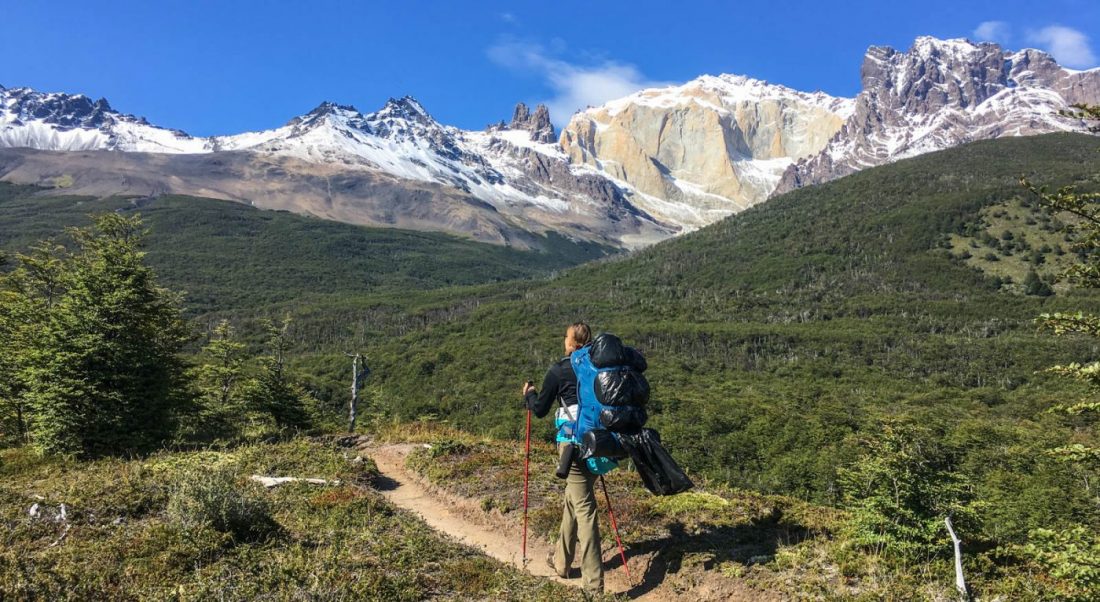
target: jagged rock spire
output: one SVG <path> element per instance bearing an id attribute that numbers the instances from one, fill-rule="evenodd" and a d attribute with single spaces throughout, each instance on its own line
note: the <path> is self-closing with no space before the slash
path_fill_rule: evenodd
<path id="1" fill-rule="evenodd" d="M 524 102 L 518 102 L 515 108 L 509 129 L 518 129 L 530 131 L 532 140 L 537 142 L 552 143 L 556 141 L 555 131 L 551 122 L 548 108 L 542 104 L 538 104 L 533 114 Z"/>

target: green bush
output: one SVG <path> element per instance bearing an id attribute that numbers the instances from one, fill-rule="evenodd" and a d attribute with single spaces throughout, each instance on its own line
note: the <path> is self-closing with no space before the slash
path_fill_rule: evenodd
<path id="1" fill-rule="evenodd" d="M 942 436 L 926 428 L 907 424 L 885 424 L 881 435 L 867 442 L 867 453 L 851 467 L 842 469 L 839 475 L 846 507 L 851 513 L 845 533 L 855 545 L 904 561 L 921 562 L 951 554 L 951 547 L 944 521 L 950 515 L 957 528 L 970 539 L 979 531 L 977 514 L 970 485 L 966 477 L 957 471 L 957 453 L 942 442 Z"/>
<path id="2" fill-rule="evenodd" d="M 1070 601 L 1100 600 L 1100 538 L 1095 531 L 1084 527 L 1076 527 L 1071 529 L 1060 531 L 1044 529 L 1033 530 L 1029 535 L 1029 544 L 1018 548 L 1022 553 L 1043 565 L 1057 581 L 1053 585 L 1058 599 Z"/>
<path id="3" fill-rule="evenodd" d="M 232 536 L 237 541 L 262 541 L 279 533 L 280 527 L 271 516 L 269 506 L 265 498 L 259 496 L 254 489 L 244 489 L 238 485 L 238 473 L 229 466 L 196 469 L 184 474 L 170 495 L 167 506 L 167 513 L 170 521 L 187 530 L 209 527 Z"/>
<path id="4" fill-rule="evenodd" d="M 29 255 L 19 255 L 19 264 L 12 273 L 0 273 L 0 334 L 4 338 L 7 369 L 0 368 L 0 396 L 6 390 L 10 399 L 3 406 L 16 406 L 18 434 L 41 452 L 92 456 L 140 451 L 156 447 L 171 434 L 176 414 L 187 405 L 180 352 L 189 337 L 189 327 L 182 317 L 177 296 L 159 286 L 154 272 L 146 265 L 141 245 L 145 233 L 140 219 L 108 214 L 96 217 L 92 227 L 67 230 L 75 249 L 43 243 Z"/>

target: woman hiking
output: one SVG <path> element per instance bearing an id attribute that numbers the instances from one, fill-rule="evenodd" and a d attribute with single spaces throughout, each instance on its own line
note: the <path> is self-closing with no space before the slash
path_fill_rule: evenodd
<path id="1" fill-rule="evenodd" d="M 597 504 L 594 490 L 595 476 L 581 466 L 580 462 L 572 461 L 566 479 L 560 535 L 553 553 L 547 559 L 547 563 L 561 578 L 567 578 L 575 554 L 579 552 L 581 565 L 582 587 L 588 594 L 599 594 L 603 592 L 603 568 L 601 554 L 601 541 L 597 517 Z M 551 366 L 544 377 L 541 393 L 529 382 L 524 384 L 522 394 L 527 408 L 540 418 L 547 415 L 555 400 L 560 402 L 556 417 L 558 451 L 561 455 L 573 441 L 572 429 L 577 417 L 577 380 L 570 362 L 570 354 L 588 345 L 591 339 L 591 329 L 581 321 L 568 326 L 564 339 L 565 357 Z"/>

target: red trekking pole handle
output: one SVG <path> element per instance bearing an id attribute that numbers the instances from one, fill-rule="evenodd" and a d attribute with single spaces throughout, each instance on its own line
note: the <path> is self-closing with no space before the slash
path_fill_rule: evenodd
<path id="1" fill-rule="evenodd" d="M 616 520 L 610 500 L 610 498 L 603 475 L 600 475 L 600 480 L 607 504 L 610 520 L 612 527 L 615 536 L 623 566 L 627 574 L 628 580 L 632 582 L 632 578 L 626 558 L 624 549 L 620 538 Z"/>
<path id="2" fill-rule="evenodd" d="M 525 450 L 524 473 L 523 508 L 524 512 L 523 521 L 522 556 L 524 566 L 526 565 L 527 559 L 526 555 L 527 545 L 528 517 L 528 500 L 529 478 L 529 465 L 531 442 L 530 443 L 531 429 L 531 410 L 528 408 L 526 418 L 526 439 Z"/>

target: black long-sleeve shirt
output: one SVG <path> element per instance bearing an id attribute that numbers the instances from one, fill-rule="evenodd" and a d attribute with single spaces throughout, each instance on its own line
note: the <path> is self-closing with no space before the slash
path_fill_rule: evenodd
<path id="1" fill-rule="evenodd" d="M 541 391 L 529 391 L 525 397 L 525 404 L 537 417 L 542 418 L 549 412 L 555 400 L 559 400 L 564 407 L 577 404 L 577 380 L 571 365 L 569 356 L 563 358 L 549 368 L 544 378 Z"/>

